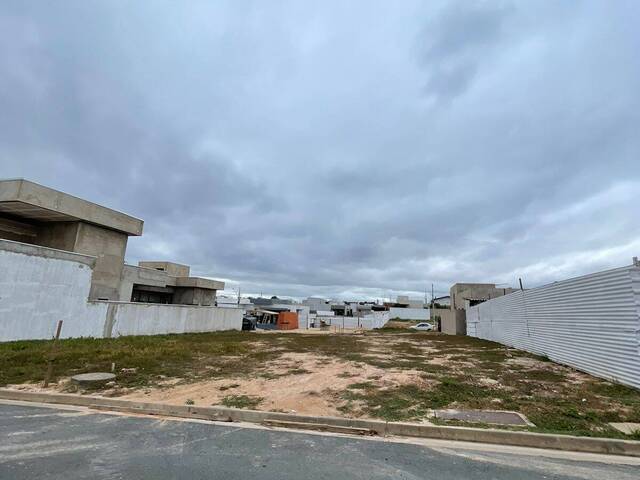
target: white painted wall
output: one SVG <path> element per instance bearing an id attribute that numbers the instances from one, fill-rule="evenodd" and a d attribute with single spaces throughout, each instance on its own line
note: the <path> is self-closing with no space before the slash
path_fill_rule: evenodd
<path id="1" fill-rule="evenodd" d="M 204 307 L 180 305 L 149 304 L 110 302 L 93 302 L 97 303 L 108 303 L 114 311 L 113 316 L 113 325 L 110 330 L 112 337 L 131 335 L 150 335 L 174 333 L 205 332 L 228 330 L 241 330 L 243 313 L 241 309 L 235 308 L 213 307 Z"/>
<path id="2" fill-rule="evenodd" d="M 430 310 L 422 308 L 410 308 L 390 307 L 389 312 L 389 316 L 391 319 L 398 318 L 404 320 L 417 320 L 421 321 L 425 320 L 429 320 L 430 316 Z"/>
<path id="3" fill-rule="evenodd" d="M 53 338 L 58 320 L 63 320 L 61 338 L 82 337 L 103 337 L 113 331 L 113 336 L 124 335 L 145 335 L 242 329 L 242 309 L 128 303 L 120 302 L 87 302 L 94 261 L 92 257 L 0 239 L 0 341 Z"/>
<path id="4" fill-rule="evenodd" d="M 88 308 L 87 302 L 91 281 L 93 258 L 65 253 L 50 249 L 49 256 L 37 255 L 39 247 L 23 248 L 21 243 L 4 241 L 0 245 L 0 341 L 53 338 L 58 320 L 63 320 L 62 337 L 78 336 L 101 336 L 106 307 L 96 306 Z"/>
<path id="5" fill-rule="evenodd" d="M 381 328 L 389 321 L 389 312 L 371 312 L 373 313 L 360 317 L 334 316 L 311 315 L 314 321 L 315 319 L 316 327 L 319 327 L 320 321 L 324 321 L 328 325 L 335 326 L 340 328 L 351 329 L 361 328 L 367 330 Z"/>

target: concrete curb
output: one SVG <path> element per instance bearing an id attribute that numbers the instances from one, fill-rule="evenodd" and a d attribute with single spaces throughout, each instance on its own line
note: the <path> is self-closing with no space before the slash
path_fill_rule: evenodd
<path id="1" fill-rule="evenodd" d="M 293 428 L 297 425 L 303 429 L 308 429 L 310 425 L 324 428 L 331 427 L 358 430 L 367 430 L 381 436 L 391 435 L 528 447 L 578 452 L 640 457 L 640 442 L 636 441 L 600 438 L 582 437 L 499 430 L 443 426 L 332 417 L 320 417 L 274 412 L 256 411 L 212 406 L 208 407 L 173 405 L 71 394 L 30 392 L 0 388 L 0 399 L 81 406 L 104 410 L 113 410 L 131 413 L 147 414 L 202 419 L 216 421 L 256 423 L 260 424 L 281 423 Z"/>

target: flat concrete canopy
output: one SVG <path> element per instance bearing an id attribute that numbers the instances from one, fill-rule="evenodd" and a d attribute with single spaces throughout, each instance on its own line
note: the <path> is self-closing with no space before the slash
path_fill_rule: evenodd
<path id="1" fill-rule="evenodd" d="M 82 221 L 118 231 L 131 236 L 138 236 L 142 234 L 143 221 L 125 214 L 79 198 L 23 179 L 13 179 L 11 180 L 0 180 L 0 213 L 4 213 L 41 222 L 55 222 Z"/>
<path id="2" fill-rule="evenodd" d="M 223 290 L 225 284 L 221 281 L 198 277 L 177 277 L 175 284 L 177 287 L 198 288 L 214 290 Z"/>

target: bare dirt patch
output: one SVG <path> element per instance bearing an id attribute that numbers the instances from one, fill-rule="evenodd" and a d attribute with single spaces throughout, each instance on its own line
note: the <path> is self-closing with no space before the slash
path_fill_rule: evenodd
<path id="1" fill-rule="evenodd" d="M 183 404 L 191 399 L 195 405 L 220 405 L 228 395 L 256 397 L 261 399 L 257 409 L 264 410 L 293 412 L 303 414 L 341 416 L 345 415 L 338 408 L 342 402 L 336 402 L 336 394 L 346 389 L 349 385 L 360 382 L 369 382 L 379 388 L 409 384 L 419 380 L 418 372 L 408 372 L 404 371 L 390 372 L 370 365 L 347 361 L 343 361 L 315 354 L 285 353 L 263 371 L 261 375 L 253 375 L 247 378 L 233 378 L 232 383 L 233 387 L 229 388 L 230 380 L 226 379 L 199 381 L 187 384 L 180 384 L 151 389 L 140 390 L 124 395 L 120 398 L 179 404 Z M 294 373 L 297 369 L 304 373 Z"/>

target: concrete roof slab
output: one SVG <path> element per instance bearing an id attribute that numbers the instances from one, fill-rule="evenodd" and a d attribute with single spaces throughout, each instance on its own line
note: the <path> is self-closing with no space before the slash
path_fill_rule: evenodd
<path id="1" fill-rule="evenodd" d="M 220 290 L 224 290 L 224 282 L 198 277 L 176 277 L 176 287 L 187 287 Z"/>
<path id="2" fill-rule="evenodd" d="M 126 235 L 138 236 L 142 234 L 143 226 L 143 221 L 128 215 L 53 189 L 22 179 L 14 179 L 10 180 L 0 180 L 0 211 L 8 214 L 43 222 L 76 221 L 82 221 L 125 233 Z"/>

